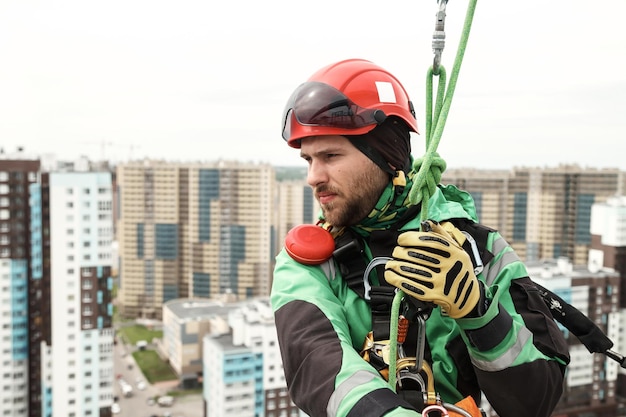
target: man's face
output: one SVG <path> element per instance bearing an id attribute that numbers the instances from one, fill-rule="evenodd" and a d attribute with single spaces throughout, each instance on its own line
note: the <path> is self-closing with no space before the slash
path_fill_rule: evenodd
<path id="1" fill-rule="evenodd" d="M 371 212 L 389 181 L 389 176 L 349 142 L 344 136 L 320 136 L 301 139 L 301 157 L 307 161 L 309 165 L 307 179 L 308 184 L 313 188 L 314 194 L 322 209 L 325 219 L 331 224 L 338 227 L 354 225 L 364 218 Z"/>

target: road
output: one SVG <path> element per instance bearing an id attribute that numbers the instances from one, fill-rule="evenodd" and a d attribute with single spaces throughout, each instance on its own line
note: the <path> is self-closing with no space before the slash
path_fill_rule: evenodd
<path id="1" fill-rule="evenodd" d="M 167 382 L 150 385 L 145 378 L 130 353 L 131 349 L 121 341 L 115 346 L 114 359 L 114 367 L 115 375 L 122 378 L 133 386 L 133 392 L 131 397 L 126 397 L 122 395 L 120 384 L 115 379 L 113 390 L 121 410 L 116 416 L 123 417 L 160 417 L 168 414 L 172 417 L 203 417 L 203 400 L 201 394 L 195 394 L 176 398 L 172 407 L 161 407 L 156 404 L 149 405 L 148 400 L 159 396 L 166 395 L 167 391 L 176 387 L 176 382 L 169 383 Z M 137 385 L 138 380 L 145 380 L 146 386 L 144 390 L 138 390 Z"/>

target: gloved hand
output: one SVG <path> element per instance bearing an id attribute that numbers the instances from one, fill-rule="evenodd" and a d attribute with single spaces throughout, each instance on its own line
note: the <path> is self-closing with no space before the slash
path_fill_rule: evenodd
<path id="1" fill-rule="evenodd" d="M 473 264 L 468 254 L 460 245 L 439 223 L 430 220 L 422 223 L 422 232 L 408 231 L 399 235 L 396 246 L 392 254 L 393 259 L 387 262 L 384 275 L 385 280 L 390 284 L 400 289 L 410 296 L 425 302 L 432 302 L 438 305 L 452 318 L 463 318 L 475 309 L 481 298 L 482 289 L 473 271 Z"/>

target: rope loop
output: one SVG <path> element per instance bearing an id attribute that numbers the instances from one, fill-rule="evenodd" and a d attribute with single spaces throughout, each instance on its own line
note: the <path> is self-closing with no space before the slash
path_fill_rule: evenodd
<path id="1" fill-rule="evenodd" d="M 415 182 L 415 186 L 411 188 L 409 195 L 410 200 L 414 204 L 418 204 L 422 202 L 427 202 L 436 191 L 437 187 L 441 180 L 443 172 L 446 170 L 447 165 L 444 159 L 436 152 L 427 152 L 423 157 L 417 158 L 414 162 L 413 167 L 417 174 Z M 422 211 L 427 212 L 423 207 Z"/>

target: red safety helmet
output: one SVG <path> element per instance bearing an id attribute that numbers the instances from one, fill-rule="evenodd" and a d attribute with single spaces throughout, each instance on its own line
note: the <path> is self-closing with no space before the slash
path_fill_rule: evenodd
<path id="1" fill-rule="evenodd" d="M 296 89 L 288 101 L 283 114 L 282 123 L 282 136 L 292 148 L 300 148 L 300 139 L 310 136 L 335 135 L 361 135 L 367 133 L 390 116 L 396 116 L 403 120 L 411 131 L 418 132 L 415 111 L 406 91 L 399 81 L 389 72 L 369 61 L 360 59 L 349 59 L 326 66 L 318 71 Z"/>

